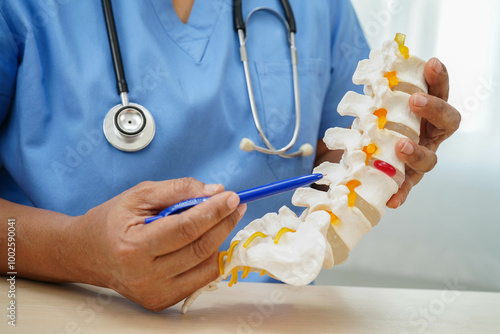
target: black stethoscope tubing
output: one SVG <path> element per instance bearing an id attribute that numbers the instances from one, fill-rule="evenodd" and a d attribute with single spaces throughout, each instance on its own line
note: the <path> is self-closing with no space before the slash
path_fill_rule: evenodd
<path id="1" fill-rule="evenodd" d="M 128 93 L 128 88 L 125 75 L 121 54 L 114 18 L 112 7 L 110 0 L 102 0 L 102 4 L 104 13 L 108 36 L 109 45 L 111 50 L 112 57 L 115 74 L 118 93 L 119 95 L 124 92 Z"/>
<path id="2" fill-rule="evenodd" d="M 236 31 L 240 30 L 246 31 L 245 23 L 242 12 L 242 0 L 233 0 L 233 18 L 234 28 Z M 296 25 L 294 15 L 292 9 L 288 0 L 280 0 L 281 2 L 287 23 L 288 23 L 289 31 L 296 34 Z"/>

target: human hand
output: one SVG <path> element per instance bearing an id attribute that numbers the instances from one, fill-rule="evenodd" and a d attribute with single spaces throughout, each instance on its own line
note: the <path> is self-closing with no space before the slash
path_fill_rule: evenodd
<path id="1" fill-rule="evenodd" d="M 153 311 L 159 311 L 177 303 L 199 288 L 218 278 L 218 248 L 238 222 L 246 209 L 246 205 L 239 205 L 239 198 L 234 192 L 223 192 L 222 185 L 207 185 L 189 178 L 157 182 L 144 182 L 130 189 L 81 216 L 74 226 L 77 237 L 76 245 L 82 250 L 78 257 L 84 282 L 111 288 L 133 301 Z M 169 206 L 186 199 L 214 195 L 207 201 L 179 214 L 165 217 L 146 225 L 144 219 L 154 215 Z"/>
<path id="2" fill-rule="evenodd" d="M 396 208 L 404 203 L 411 189 L 421 180 L 425 173 L 433 169 L 437 162 L 437 157 L 436 153 L 438 146 L 458 129 L 461 118 L 460 114 L 454 107 L 447 103 L 449 92 L 449 79 L 446 67 L 436 58 L 432 58 L 427 63 L 425 67 L 424 74 L 426 80 L 429 85 L 429 94 L 413 94 L 410 98 L 410 108 L 414 113 L 422 118 L 421 126 L 420 143 L 418 144 L 408 139 L 402 139 L 398 141 L 395 148 L 397 157 L 406 164 L 406 174 L 404 183 L 402 184 L 397 193 L 393 195 L 387 203 L 387 207 Z"/>

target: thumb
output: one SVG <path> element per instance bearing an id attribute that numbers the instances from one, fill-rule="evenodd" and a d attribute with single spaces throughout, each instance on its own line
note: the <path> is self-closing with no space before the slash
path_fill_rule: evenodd
<path id="1" fill-rule="evenodd" d="M 184 200 L 197 197 L 203 197 L 212 196 L 225 190 L 221 184 L 206 184 L 193 178 L 181 178 L 179 179 L 175 179 L 156 182 L 144 182 L 131 189 L 134 193 L 134 197 L 139 200 L 140 203 L 144 204 L 150 210 L 162 210 L 172 205 Z"/>

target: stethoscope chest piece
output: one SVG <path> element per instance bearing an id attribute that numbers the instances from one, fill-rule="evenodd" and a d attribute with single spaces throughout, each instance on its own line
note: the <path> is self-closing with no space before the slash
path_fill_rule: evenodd
<path id="1" fill-rule="evenodd" d="M 104 119 L 103 128 L 105 136 L 109 143 L 116 148 L 123 151 L 131 152 L 138 151 L 146 147 L 153 139 L 155 132 L 155 125 L 154 120 L 150 112 L 142 106 L 134 103 L 130 103 L 125 106 L 121 104 L 117 105 L 110 110 Z"/>

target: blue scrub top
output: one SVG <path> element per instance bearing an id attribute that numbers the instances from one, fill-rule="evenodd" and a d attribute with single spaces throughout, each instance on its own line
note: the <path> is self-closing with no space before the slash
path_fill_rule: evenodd
<path id="1" fill-rule="evenodd" d="M 113 148 L 105 139 L 102 129 L 104 118 L 109 109 L 121 102 L 117 91 L 101 2 L 70 0 L 35 1 L 1 0 L 0 5 L 0 197 L 10 201 L 73 215 L 80 215 L 144 180 L 158 181 L 190 176 L 207 183 L 223 183 L 228 190 L 237 191 L 278 180 L 312 172 L 314 156 L 289 159 L 239 150 L 239 143 L 244 136 L 261 143 L 252 118 L 236 32 L 233 28 L 232 0 L 196 0 L 188 22 L 184 25 L 178 18 L 169 0 L 112 1 L 129 91 L 129 101 L 143 105 L 155 116 L 156 136 L 146 149 L 133 153 L 126 153 Z M 352 119 L 339 117 L 336 106 L 347 90 L 361 90 L 352 84 L 351 77 L 359 60 L 367 57 L 369 49 L 349 0 L 314 1 L 290 0 L 297 24 L 296 42 L 298 51 L 302 118 L 300 134 L 294 150 L 307 142 L 315 146 L 328 127 L 350 125 Z M 257 105 L 264 128 L 274 146 L 280 147 L 290 142 L 295 122 L 292 77 L 286 30 L 280 21 L 268 13 L 257 13 L 249 23 L 247 44 Z M 226 250 L 234 233 L 256 218 L 290 204 L 291 192 L 249 204 L 247 213 L 221 248 Z M 282 13 L 280 2 L 267 0 L 243 0 L 244 17 L 255 7 L 268 6 Z"/>

